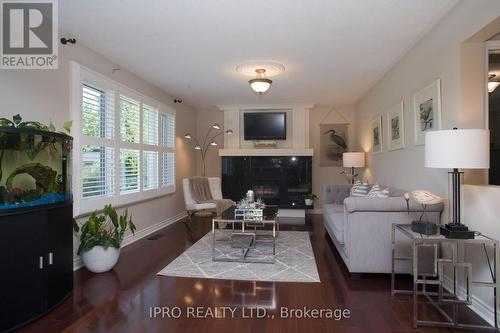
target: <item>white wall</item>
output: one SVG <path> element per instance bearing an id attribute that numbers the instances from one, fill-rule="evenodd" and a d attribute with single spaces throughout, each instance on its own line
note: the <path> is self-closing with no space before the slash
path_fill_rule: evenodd
<path id="1" fill-rule="evenodd" d="M 139 235 L 151 230 L 154 226 L 161 222 L 170 222 L 180 217 L 184 212 L 184 205 L 181 181 L 183 177 L 195 174 L 196 170 L 195 155 L 191 149 L 186 149 L 186 144 L 181 138 L 185 132 L 196 133 L 196 112 L 187 105 L 173 104 L 173 98 L 166 93 L 124 69 L 117 71 L 113 75 L 111 69 L 117 65 L 78 43 L 77 45 L 59 46 L 59 70 L 0 70 L 0 86 L 1 116 L 9 118 L 18 113 L 26 120 L 36 120 L 48 124 L 51 120 L 61 130 L 63 122 L 70 119 L 69 80 L 69 61 L 74 60 L 91 69 L 176 109 L 176 173 L 177 191 L 173 194 L 129 206 L 129 210 L 137 227 Z"/>
<path id="2" fill-rule="evenodd" d="M 500 225 L 498 217 L 500 216 L 500 207 L 498 204 L 500 201 L 500 186 L 489 186 L 467 185 L 464 188 L 464 218 L 468 226 L 473 230 L 478 230 L 485 235 L 500 239 Z M 469 246 L 469 258 L 472 258 L 473 266 L 473 273 L 472 280 L 477 281 L 492 282 L 491 275 L 484 251 L 481 246 Z M 476 302 L 474 309 L 485 316 L 486 319 L 492 320 L 493 296 L 492 288 L 472 287 L 472 291 Z M 492 261 L 493 249 L 488 246 L 488 254 Z"/>
<path id="3" fill-rule="evenodd" d="M 387 136 L 384 125 L 384 153 L 375 155 L 367 154 L 368 168 L 365 175 L 369 180 L 406 189 L 426 188 L 444 196 L 447 196 L 447 183 L 446 170 L 428 169 L 424 168 L 424 146 L 414 146 L 414 135 L 413 96 L 419 90 L 437 79 L 441 79 L 442 91 L 442 129 L 449 129 L 454 127 L 471 128 L 484 125 L 483 104 L 472 108 L 463 109 L 461 78 L 461 44 L 500 14 L 500 2 L 490 0 L 462 1 L 430 32 L 413 47 L 356 105 L 356 139 L 358 147 L 366 151 L 371 150 L 371 119 L 378 114 L 383 114 L 383 124 L 385 124 L 385 112 L 400 101 L 404 99 L 405 133 L 406 149 L 391 152 L 387 152 Z"/>
<path id="4" fill-rule="evenodd" d="M 485 125 L 484 110 L 485 79 L 484 64 L 485 55 L 482 43 L 499 31 L 483 35 L 482 39 L 472 38 L 481 30 L 500 15 L 500 2 L 496 0 L 477 0 L 475 1 L 462 1 L 454 8 L 395 65 L 356 105 L 356 138 L 358 147 L 366 151 L 371 149 L 371 135 L 370 121 L 376 115 L 382 113 L 386 122 L 385 112 L 399 101 L 404 100 L 405 131 L 406 148 L 402 150 L 387 152 L 386 132 L 384 126 L 384 153 L 375 155 L 367 154 L 368 167 L 364 176 L 371 181 L 410 190 L 422 188 L 430 190 L 447 198 L 447 170 L 431 169 L 424 168 L 424 146 L 414 146 L 413 94 L 437 79 L 441 79 L 442 89 L 442 129 L 449 129 L 455 126 L 462 128 L 477 128 Z M 500 194 L 500 187 L 486 187 L 479 190 L 469 187 L 465 195 L 465 222 L 473 228 L 483 232 L 489 232 L 491 236 L 500 239 L 500 229 L 493 226 L 498 224 L 496 208 Z M 474 270 L 482 275 L 487 266 L 478 253 L 471 258 Z M 474 289 L 475 294 L 483 304 L 492 304 L 492 299 Z M 480 179 L 469 174 L 467 180 Z M 442 222 L 447 220 L 446 210 Z"/>

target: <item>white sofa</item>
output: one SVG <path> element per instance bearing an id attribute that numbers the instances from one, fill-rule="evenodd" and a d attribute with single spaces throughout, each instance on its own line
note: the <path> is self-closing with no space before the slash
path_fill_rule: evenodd
<path id="1" fill-rule="evenodd" d="M 409 223 L 414 220 L 418 220 L 423 210 L 422 206 L 414 201 L 410 200 L 410 214 L 408 214 L 406 201 L 401 190 L 390 188 L 390 198 L 349 197 L 351 185 L 323 185 L 323 218 L 325 228 L 332 240 L 350 273 L 391 273 L 391 228 L 393 223 Z M 435 223 L 439 223 L 444 204 L 428 205 L 426 212 L 426 219 Z M 403 238 L 398 238 L 399 250 L 403 253 L 408 253 L 410 246 L 409 241 L 404 242 Z M 396 271 L 409 273 L 409 265 L 401 265 Z"/>
<path id="2" fill-rule="evenodd" d="M 183 188 L 185 204 L 186 209 L 189 215 L 193 212 L 201 210 L 216 209 L 216 203 L 197 203 L 193 198 L 191 194 L 190 186 L 190 182 L 189 178 L 183 178 Z M 221 179 L 218 177 L 208 177 L 208 181 L 213 200 L 219 200 L 223 199 L 221 188 Z"/>

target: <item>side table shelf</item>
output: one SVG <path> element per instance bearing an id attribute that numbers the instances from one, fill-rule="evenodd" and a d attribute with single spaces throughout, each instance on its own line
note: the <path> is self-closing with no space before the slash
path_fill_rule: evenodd
<path id="1" fill-rule="evenodd" d="M 440 234 L 428 236 L 413 232 L 409 224 L 393 224 L 391 233 L 392 247 L 391 290 L 392 295 L 410 295 L 413 299 L 413 327 L 424 326 L 457 328 L 464 329 L 478 329 L 488 331 L 498 331 L 497 305 L 500 284 L 497 278 L 500 266 L 497 262 L 500 257 L 499 241 L 480 234 L 474 239 L 456 239 L 446 238 Z M 494 326 L 480 325 L 461 323 L 458 317 L 459 305 L 471 305 L 473 300 L 471 290 L 472 286 L 492 288 L 494 299 Z M 469 246 L 480 246 L 484 248 L 484 253 L 490 269 L 491 281 L 472 281 L 472 263 L 466 260 L 467 251 Z M 398 261 L 410 262 L 412 269 L 412 289 L 397 289 L 395 278 L 397 273 L 395 268 Z M 444 319 L 443 321 L 434 321 L 418 319 L 418 305 L 419 297 L 423 297 L 424 301 L 433 306 Z M 412 249 L 410 256 L 403 256 L 397 253 L 396 232 L 410 240 Z M 430 270 L 420 271 L 419 252 L 425 248 L 430 249 L 433 254 L 433 262 Z M 461 299 L 457 291 L 457 270 L 461 270 L 464 274 L 465 294 Z M 448 292 L 444 284 L 444 271 L 448 265 L 452 271 L 453 285 Z M 448 244 L 451 249 L 451 258 L 444 258 L 439 255 L 442 244 Z M 452 307 L 451 315 L 443 309 L 444 304 Z M 459 246 L 464 248 L 462 259 L 459 255 Z M 487 246 L 493 247 L 492 257 L 488 253 Z M 428 290 L 427 286 L 434 286 L 432 291 Z"/>

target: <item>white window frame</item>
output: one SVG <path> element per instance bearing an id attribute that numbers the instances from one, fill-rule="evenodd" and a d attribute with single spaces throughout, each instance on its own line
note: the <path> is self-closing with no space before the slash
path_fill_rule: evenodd
<path id="1" fill-rule="evenodd" d="M 115 206 L 121 206 L 154 198 L 176 192 L 175 169 L 173 178 L 174 184 L 167 186 L 162 186 L 161 181 L 161 159 L 162 153 L 167 152 L 173 153 L 175 158 L 175 138 L 173 147 L 162 146 L 161 114 L 173 114 L 175 122 L 175 110 L 155 100 L 89 69 L 71 60 L 70 65 L 70 96 L 73 125 L 72 135 L 74 139 L 73 158 L 73 181 L 74 215 L 77 216 L 101 209 L 107 204 L 111 204 Z M 106 146 L 114 147 L 114 194 L 110 196 L 83 198 L 82 187 L 82 145 L 89 145 L 102 146 L 105 142 Z M 82 89 L 83 83 L 107 91 L 114 91 L 114 139 L 89 137 L 82 134 Z M 120 125 L 120 95 L 135 99 L 140 105 L 139 143 L 121 142 Z M 139 150 L 139 191 L 132 193 L 120 194 L 120 149 L 130 149 Z M 143 118 L 142 114 L 144 105 L 158 109 L 158 145 L 143 144 Z M 157 171 L 158 189 L 143 189 L 143 151 L 153 151 L 158 152 L 158 167 Z"/>

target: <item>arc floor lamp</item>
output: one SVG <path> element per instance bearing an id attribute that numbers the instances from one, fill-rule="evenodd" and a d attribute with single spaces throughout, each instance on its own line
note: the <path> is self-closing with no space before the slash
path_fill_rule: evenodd
<path id="1" fill-rule="evenodd" d="M 216 133 L 216 134 L 212 133 L 215 131 L 220 131 L 221 127 L 217 122 L 209 127 L 203 141 L 199 141 L 197 137 L 193 136 L 189 133 L 187 133 L 183 136 L 193 145 L 193 149 L 200 152 L 203 164 L 202 172 L 202 176 L 205 177 L 206 173 L 206 159 L 207 153 L 210 147 L 214 147 L 218 145 L 215 139 L 221 135 L 226 134 L 230 135 L 234 132 L 230 129 Z"/>

